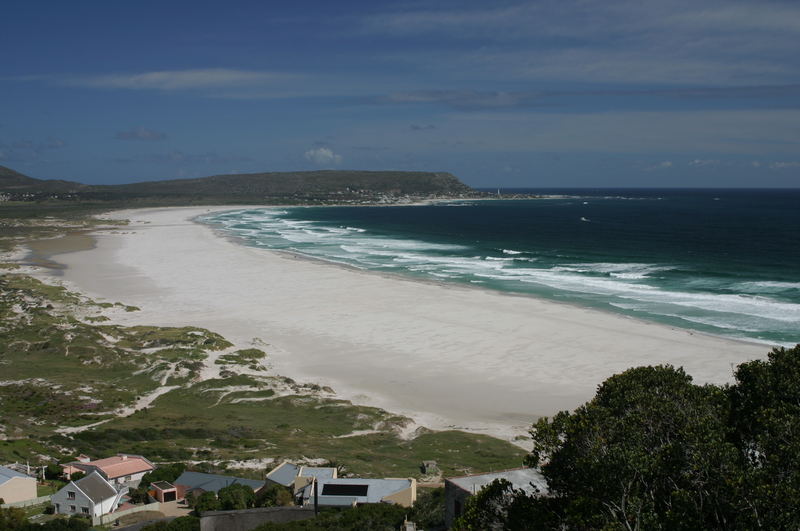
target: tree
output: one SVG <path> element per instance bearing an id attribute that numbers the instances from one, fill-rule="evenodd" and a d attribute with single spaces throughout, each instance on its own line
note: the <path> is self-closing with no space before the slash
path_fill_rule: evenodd
<path id="1" fill-rule="evenodd" d="M 683 370 L 667 366 L 634 368 L 611 377 L 602 384 L 593 400 L 571 413 L 563 412 L 550 419 L 540 419 L 531 429 L 535 449 L 526 461 L 532 466 L 540 466 L 552 493 L 559 501 L 564 525 L 597 528 L 609 525 L 630 529 L 651 528 L 691 529 L 728 527 L 738 510 L 736 488 L 741 484 L 743 471 L 737 448 L 731 443 L 732 430 L 727 424 L 729 409 L 725 392 L 717 386 L 696 386 Z"/>
<path id="2" fill-rule="evenodd" d="M 396 531 L 402 524 L 409 509 L 398 505 L 390 504 L 368 504 L 354 508 L 324 509 L 316 518 L 279 524 L 275 523 L 263 524 L 253 531 L 294 530 L 292 531 L 317 530 L 344 531 Z"/>
<path id="3" fill-rule="evenodd" d="M 254 507 L 293 506 L 294 504 L 294 499 L 290 490 L 280 485 L 273 485 L 260 491 L 256 496 Z"/>
<path id="4" fill-rule="evenodd" d="M 409 515 L 409 519 L 415 522 L 420 528 L 428 530 L 437 529 L 444 529 L 445 517 L 445 509 L 444 488 L 440 488 L 433 489 L 425 488 L 418 489 L 418 495 L 416 500 Z"/>
<path id="5" fill-rule="evenodd" d="M 541 419 L 530 429 L 535 448 L 525 461 L 530 466 L 540 466 L 549 485 L 549 496 L 526 497 L 507 483 L 496 482 L 471 499 L 459 524 L 463 529 L 779 529 L 800 529 L 800 345 L 791 349 L 775 348 L 766 359 L 743 363 L 736 369 L 734 386 L 695 385 L 683 370 L 665 366 L 634 368 L 605 380 L 592 400 L 571 413 L 561 412 L 551 419 Z"/>
<path id="6" fill-rule="evenodd" d="M 220 510 L 221 506 L 219 500 L 214 492 L 205 492 L 195 498 L 194 507 L 195 514 L 199 516 L 202 512 Z"/>
<path id="7" fill-rule="evenodd" d="M 49 463 L 45 469 L 45 478 L 49 480 L 59 479 L 63 474 L 63 469 L 58 464 L 54 463 Z"/>
<path id="8" fill-rule="evenodd" d="M 130 489 L 128 494 L 130 498 L 131 503 L 136 504 L 145 504 L 149 503 L 150 499 L 147 487 L 143 486 L 138 487 Z"/>
<path id="9" fill-rule="evenodd" d="M 218 495 L 220 505 L 222 510 L 240 510 L 254 507 L 255 503 L 255 494 L 251 487 L 237 483 L 235 483 L 219 490 Z"/>
<path id="10" fill-rule="evenodd" d="M 487 530 L 526 530 L 540 522 L 534 515 L 535 500 L 520 489 L 515 489 L 511 483 L 503 479 L 497 479 L 482 488 L 480 492 L 467 500 L 463 515 L 454 522 L 453 529 L 460 530 L 480 531 Z"/>
<path id="11" fill-rule="evenodd" d="M 744 496 L 748 509 L 749 523 L 752 528 L 777 529 L 800 529 L 800 344 L 792 349 L 778 348 L 770 352 L 766 361 L 758 360 L 741 364 L 735 372 L 736 384 L 729 389 L 731 404 L 731 423 L 735 428 L 737 443 L 748 466 Z"/>
<path id="12" fill-rule="evenodd" d="M 144 475 L 140 484 L 143 486 L 148 486 L 152 483 L 158 481 L 166 481 L 172 483 L 186 470 L 186 465 L 179 462 L 177 463 L 163 464 L 158 466 L 158 468 Z"/>
<path id="13" fill-rule="evenodd" d="M 90 529 L 90 521 L 86 518 L 76 515 L 74 515 L 68 519 L 64 518 L 56 518 L 38 526 L 31 524 L 30 531 L 86 531 Z"/>
<path id="14" fill-rule="evenodd" d="M 200 531 L 200 519 L 193 516 L 182 516 L 168 522 L 162 521 L 143 527 L 140 531 Z"/>
<path id="15" fill-rule="evenodd" d="M 5 509 L 0 507 L 0 529 L 6 530 L 21 530 L 26 528 L 28 520 L 25 511 L 14 507 Z"/>

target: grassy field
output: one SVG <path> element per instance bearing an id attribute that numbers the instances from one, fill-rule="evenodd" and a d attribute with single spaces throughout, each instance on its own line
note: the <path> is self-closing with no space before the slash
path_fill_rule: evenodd
<path id="1" fill-rule="evenodd" d="M 419 477 L 421 460 L 436 460 L 445 475 L 502 469 L 520 465 L 525 452 L 510 443 L 485 436 L 455 431 L 434 432 L 422 431 L 409 438 L 400 437 L 410 421 L 380 409 L 355 405 L 336 398 L 332 390 L 312 384 L 301 384 L 267 370 L 268 352 L 253 348 L 238 349 L 214 332 L 192 327 L 169 328 L 154 326 L 125 327 L 113 324 L 115 313 L 139 310 L 122 304 L 96 303 L 83 296 L 18 273 L 8 263 L 0 274 L 0 460 L 45 463 L 50 459 L 67 459 L 82 452 L 97 457 L 120 452 L 140 453 L 156 461 L 180 461 L 211 463 L 200 468 L 222 469 L 236 461 L 250 461 L 255 468 L 241 474 L 258 477 L 263 473 L 264 459 L 318 459 L 334 463 L 357 475 Z M 176 386 L 160 396 L 148 407 L 119 413 L 163 386 Z M 86 426 L 103 420 L 108 422 L 78 433 L 58 433 L 58 428 Z M 70 220 L 49 220 L 45 226 L 56 231 Z M 205 366 L 219 376 L 203 381 L 199 377 Z M 42 236 L 35 229 L 25 237 Z"/>

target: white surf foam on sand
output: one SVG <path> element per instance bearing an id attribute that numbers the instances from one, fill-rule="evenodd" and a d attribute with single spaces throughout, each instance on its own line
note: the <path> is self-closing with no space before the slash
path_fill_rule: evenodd
<path id="1" fill-rule="evenodd" d="M 611 375 L 636 365 L 668 363 L 683 367 L 699 382 L 727 382 L 736 364 L 766 355 L 767 347 L 708 336 L 574 306 L 480 290 L 403 280 L 240 245 L 216 234 L 209 227 L 190 221 L 195 216 L 222 208 L 192 207 L 119 211 L 113 217 L 132 220 L 125 234 L 99 234 L 97 248 L 57 256 L 56 260 L 67 266 L 63 279 L 92 297 L 139 306 L 143 310 L 122 316 L 129 324 L 192 325 L 208 328 L 239 344 L 249 344 L 255 337 L 266 342 L 270 362 L 279 374 L 332 386 L 342 397 L 405 414 L 432 428 L 454 426 L 506 437 L 523 431 L 536 417 L 574 408 L 593 396 L 598 384 Z"/>

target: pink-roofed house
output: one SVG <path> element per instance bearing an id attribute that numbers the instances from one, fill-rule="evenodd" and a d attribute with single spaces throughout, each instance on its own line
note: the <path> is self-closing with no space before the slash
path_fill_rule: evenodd
<path id="1" fill-rule="evenodd" d="M 69 463 L 71 466 L 88 474 L 95 470 L 118 489 L 120 486 L 137 487 L 145 474 L 154 470 L 156 466 L 143 456 L 130 454 L 118 454 L 115 456 L 93 461 Z"/>
<path id="2" fill-rule="evenodd" d="M 71 479 L 71 475 L 79 472 L 84 474 L 84 470 L 78 469 L 75 465 L 79 463 L 87 463 L 91 461 L 90 457 L 84 454 L 80 454 L 77 459 L 77 462 L 73 462 L 60 465 L 62 469 L 62 474 L 69 482 Z"/>

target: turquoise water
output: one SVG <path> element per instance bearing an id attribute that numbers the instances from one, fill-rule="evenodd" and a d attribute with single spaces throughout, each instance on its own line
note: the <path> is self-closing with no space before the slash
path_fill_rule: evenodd
<path id="1" fill-rule="evenodd" d="M 204 220 L 254 246 L 291 251 L 365 269 L 396 273 L 431 280 L 466 284 L 500 291 L 531 295 L 602 309 L 703 332 L 788 346 L 800 342 L 800 190 L 525 190 L 552 196 L 545 199 L 519 200 L 463 201 L 415 207 L 338 207 L 246 209 L 207 216 Z"/>

